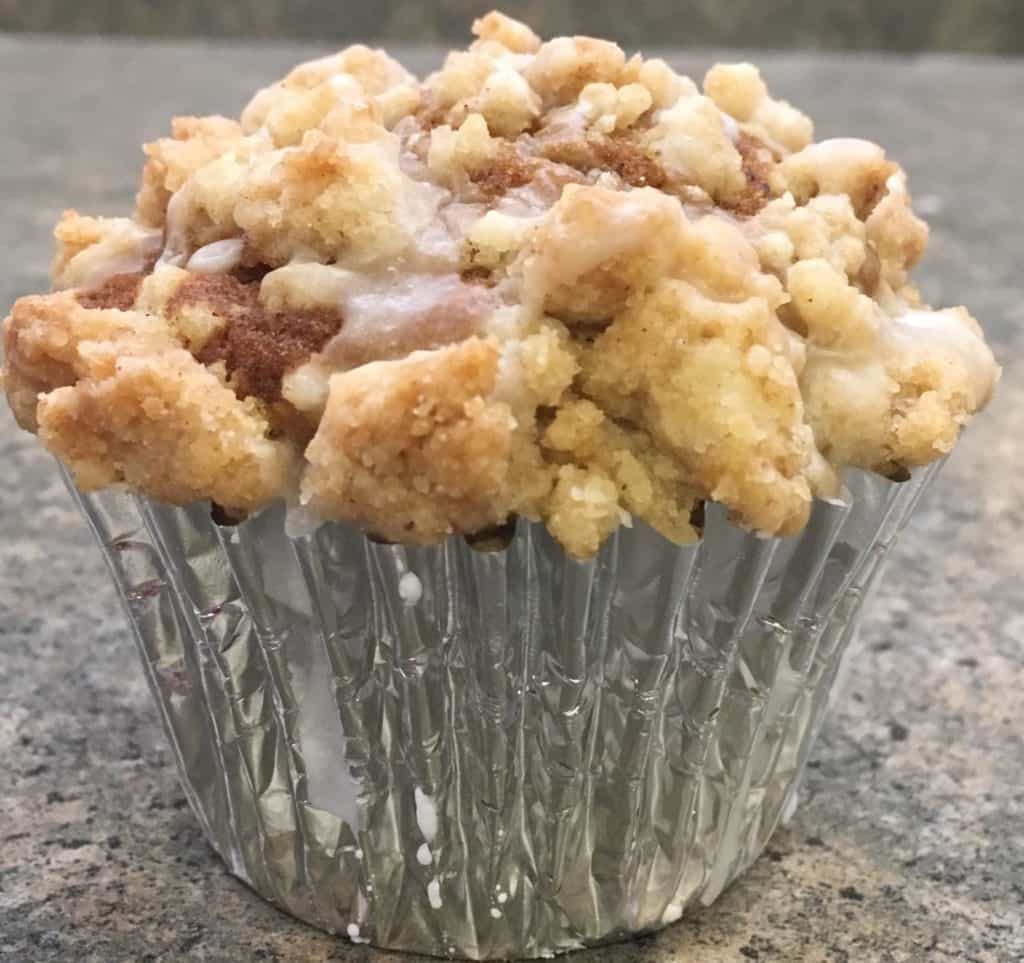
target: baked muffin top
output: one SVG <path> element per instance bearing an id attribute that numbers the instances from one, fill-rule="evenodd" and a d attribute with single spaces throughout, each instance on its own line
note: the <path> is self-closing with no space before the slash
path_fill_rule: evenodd
<path id="1" fill-rule="evenodd" d="M 516 515 L 542 520 L 571 555 L 589 557 L 613 530 L 637 516 L 677 543 L 697 539 L 702 502 L 721 502 L 737 524 L 770 535 L 793 535 L 805 525 L 813 497 L 836 495 L 844 467 L 858 467 L 898 478 L 950 451 L 967 420 L 987 403 L 1000 372 L 977 324 L 964 308 L 936 310 L 924 305 L 908 274 L 925 250 L 928 228 L 912 211 L 904 172 L 873 143 L 855 139 L 814 141 L 811 120 L 768 92 L 754 65 L 718 64 L 698 86 L 661 60 L 627 55 L 614 43 L 582 36 L 542 41 L 525 25 L 494 12 L 473 24 L 474 41 L 421 82 L 383 52 L 359 46 L 300 66 L 255 96 L 239 117 L 177 118 L 170 137 L 148 145 L 136 208 L 131 218 L 95 218 L 67 212 L 56 229 L 55 293 L 20 299 L 4 323 L 4 386 L 17 421 L 71 468 L 84 491 L 122 483 L 149 497 L 180 504 L 206 498 L 239 517 L 284 496 L 325 518 L 354 521 L 382 539 L 419 544 L 486 530 Z"/>

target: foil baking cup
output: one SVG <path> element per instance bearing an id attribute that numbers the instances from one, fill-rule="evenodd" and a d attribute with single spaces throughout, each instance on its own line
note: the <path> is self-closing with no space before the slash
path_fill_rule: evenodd
<path id="1" fill-rule="evenodd" d="M 229 528 L 214 523 L 208 504 L 176 509 L 117 491 L 75 495 L 100 541 L 124 601 L 189 801 L 209 840 L 234 874 L 276 905 L 325 930 L 381 947 L 473 959 L 539 957 L 654 929 L 678 919 L 688 907 L 712 902 L 759 854 L 794 802 L 797 784 L 863 604 L 886 553 L 936 467 L 899 485 L 865 473 L 850 473 L 842 499 L 816 502 L 806 531 L 794 539 L 763 539 L 731 527 L 720 509 L 709 506 L 705 537 L 697 546 L 676 547 L 643 525 L 620 529 L 589 562 L 570 559 L 540 525 L 521 522 L 505 550 L 483 552 L 456 538 L 434 548 L 377 544 L 353 527 L 331 523 L 298 537 L 290 535 L 283 505 Z"/>

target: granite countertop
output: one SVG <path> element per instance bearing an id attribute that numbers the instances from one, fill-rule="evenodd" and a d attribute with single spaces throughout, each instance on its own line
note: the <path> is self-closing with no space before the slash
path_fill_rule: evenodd
<path id="1" fill-rule="evenodd" d="M 814 114 L 820 135 L 857 134 L 883 142 L 909 169 L 916 199 L 934 227 L 930 253 L 920 275 L 928 301 L 968 304 L 985 322 L 1006 370 L 998 399 L 965 439 L 900 544 L 869 615 L 847 682 L 813 755 L 797 814 L 756 865 L 713 906 L 654 937 L 573 957 L 578 963 L 717 961 L 1012 961 L 1024 958 L 1024 601 L 1019 584 L 1024 561 L 1024 300 L 1018 280 L 1024 205 L 1019 159 L 1024 147 L 1024 62 L 822 55 L 758 56 L 773 87 Z M 182 795 L 103 563 L 49 461 L 3 411 L 0 415 L 0 864 L 0 960 L 105 963 L 178 960 L 379 963 L 401 959 L 329 938 L 275 911 L 230 877 L 205 843 Z M 140 140 L 161 134 L 171 113 L 235 112 L 249 91 L 315 50 L 305 48 L 43 41 L 0 37 L 0 128 L 3 132 L 0 305 L 42 286 L 50 254 L 48 231 L 64 206 L 102 214 L 124 211 L 134 190 Z M 689 53 L 671 58 L 690 71 L 702 71 L 714 55 Z M 437 58 L 421 50 L 406 59 L 420 69 Z"/>

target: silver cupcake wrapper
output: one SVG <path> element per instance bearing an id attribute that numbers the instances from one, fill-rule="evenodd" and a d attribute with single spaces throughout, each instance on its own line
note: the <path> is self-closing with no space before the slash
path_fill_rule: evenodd
<path id="1" fill-rule="evenodd" d="M 541 526 L 521 522 L 505 551 L 481 552 L 456 539 L 428 548 L 376 544 L 351 527 L 332 523 L 300 538 L 288 537 L 284 507 L 272 508 L 232 528 L 214 524 L 207 504 L 175 509 L 115 491 L 76 496 L 100 541 L 125 603 L 190 803 L 211 842 L 235 874 L 269 900 L 318 927 L 382 947 L 474 959 L 539 957 L 660 927 L 694 904 L 708 904 L 756 858 L 789 807 L 845 650 L 881 562 L 935 468 L 901 485 L 853 472 L 842 500 L 816 503 L 810 523 L 798 539 L 762 539 L 730 527 L 720 509 L 709 509 L 704 541 L 694 547 L 676 548 L 645 526 L 623 529 L 589 562 L 570 560 Z"/>

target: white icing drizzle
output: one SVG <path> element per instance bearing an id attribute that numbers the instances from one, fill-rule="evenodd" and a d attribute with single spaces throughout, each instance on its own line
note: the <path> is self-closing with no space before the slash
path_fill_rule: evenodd
<path id="1" fill-rule="evenodd" d="M 169 201 L 166 213 L 166 231 L 163 250 L 158 261 L 158 266 L 167 266 L 183 267 L 188 260 L 187 243 L 186 213 L 185 209 L 187 198 L 184 188 L 173 194 Z"/>
<path id="2" fill-rule="evenodd" d="M 730 115 L 722 111 L 721 114 L 721 121 L 723 130 L 728 138 L 734 145 L 738 143 L 740 135 L 740 129 L 735 119 Z"/>
<path id="3" fill-rule="evenodd" d="M 162 231 L 144 228 L 133 221 L 124 220 L 111 229 L 99 242 L 88 247 L 72 258 L 55 280 L 60 288 L 76 288 L 87 292 L 102 287 L 107 281 L 119 275 L 136 273 L 144 271 L 159 252 L 162 239 Z"/>
<path id="4" fill-rule="evenodd" d="M 673 902 L 666 907 L 661 919 L 662 924 L 668 925 L 677 921 L 682 917 L 683 911 L 683 907 L 681 903 Z"/>
<path id="5" fill-rule="evenodd" d="M 456 274 L 409 274 L 391 270 L 379 275 L 353 274 L 341 292 L 339 307 L 345 324 L 324 350 L 328 357 L 343 368 L 382 358 L 405 356 L 415 350 L 460 341 L 479 330 L 496 303 L 496 296 L 488 289 L 466 283 Z"/>
<path id="6" fill-rule="evenodd" d="M 192 272 L 206 275 L 225 274 L 235 269 L 240 265 L 245 243 L 243 238 L 232 238 L 211 243 L 197 250 L 188 260 L 187 269 Z"/>
<path id="7" fill-rule="evenodd" d="M 409 606 L 414 606 L 419 602 L 423 594 L 423 589 L 421 581 L 415 573 L 411 572 L 405 572 L 400 578 L 398 587 L 400 596 L 403 602 Z"/>
<path id="8" fill-rule="evenodd" d="M 419 787 L 415 787 L 414 793 L 417 823 L 420 831 L 427 843 L 431 843 L 436 836 L 438 827 L 437 812 L 432 798 Z"/>
<path id="9" fill-rule="evenodd" d="M 550 287 L 556 283 L 565 284 L 570 278 L 577 279 L 626 252 L 640 247 L 647 238 L 650 231 L 652 207 L 633 198 L 628 194 L 620 195 L 614 209 L 615 230 L 600 234 L 581 235 L 572 239 L 574 243 L 560 243 L 559 248 L 562 256 L 556 264 L 545 264 L 543 269 L 530 271 L 523 292 L 523 303 L 536 314 L 540 314 Z M 566 233 L 563 227 L 562 239 Z"/>
<path id="10" fill-rule="evenodd" d="M 360 927 L 354 923 L 349 923 L 346 929 L 346 933 L 348 937 L 352 942 L 357 944 L 370 942 L 368 938 L 361 935 Z"/>

